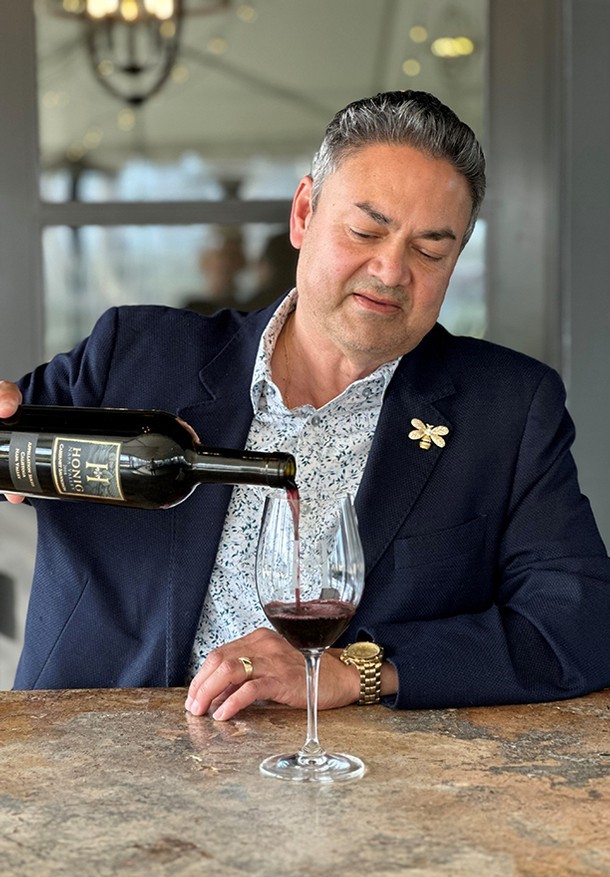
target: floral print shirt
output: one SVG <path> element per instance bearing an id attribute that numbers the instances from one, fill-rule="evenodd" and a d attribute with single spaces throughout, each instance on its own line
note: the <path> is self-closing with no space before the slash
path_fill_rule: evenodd
<path id="1" fill-rule="evenodd" d="M 296 305 L 297 292 L 293 290 L 282 302 L 272 317 L 261 338 L 252 377 L 251 398 L 254 413 L 246 448 L 258 451 L 280 451 L 293 454 L 297 463 L 297 479 L 303 513 L 308 503 L 313 514 L 341 494 L 356 495 L 378 420 L 385 390 L 398 364 L 399 358 L 383 365 L 370 375 L 351 384 L 337 397 L 318 409 L 307 404 L 290 411 L 285 405 L 279 390 L 272 381 L 270 363 L 276 341 L 289 314 Z M 264 501 L 269 488 L 244 485 L 234 487 L 192 651 L 188 672 L 189 680 L 197 672 L 210 650 L 262 626 L 270 626 L 258 601 L 255 578 L 255 561 L 258 536 Z"/>

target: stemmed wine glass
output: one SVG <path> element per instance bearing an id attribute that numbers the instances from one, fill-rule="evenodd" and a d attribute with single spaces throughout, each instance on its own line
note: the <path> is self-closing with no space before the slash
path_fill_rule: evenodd
<path id="1" fill-rule="evenodd" d="M 267 757 L 259 767 L 264 775 L 297 781 L 330 782 L 352 779 L 364 775 L 364 764 L 359 758 L 344 754 L 327 753 L 319 743 L 317 729 L 317 707 L 319 663 L 324 650 L 333 644 L 349 623 L 360 601 L 364 584 L 364 556 L 358 532 L 356 515 L 350 498 L 346 496 L 329 505 L 299 502 L 298 493 L 277 491 L 266 498 L 257 551 L 256 576 L 259 598 L 265 614 L 275 629 L 304 655 L 307 683 L 307 738 L 299 752 Z"/>

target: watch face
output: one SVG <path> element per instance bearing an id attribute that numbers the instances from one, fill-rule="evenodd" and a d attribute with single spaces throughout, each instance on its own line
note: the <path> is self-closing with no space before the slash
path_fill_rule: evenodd
<path id="1" fill-rule="evenodd" d="M 377 658 L 381 653 L 381 647 L 375 643 L 366 641 L 360 641 L 349 646 L 348 653 L 350 656 L 356 659 L 360 659 L 369 660 Z"/>

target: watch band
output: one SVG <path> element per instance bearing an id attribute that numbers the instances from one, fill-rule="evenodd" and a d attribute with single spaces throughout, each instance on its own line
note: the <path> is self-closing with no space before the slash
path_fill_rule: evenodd
<path id="1" fill-rule="evenodd" d="M 360 674 L 360 697 L 358 703 L 361 705 L 375 704 L 380 702 L 381 696 L 381 662 L 372 665 L 368 663 L 363 666 L 358 666 Z"/>
<path id="2" fill-rule="evenodd" d="M 360 696 L 358 702 L 361 706 L 379 703 L 381 698 L 381 672 L 383 657 L 383 648 L 376 643 L 361 641 L 347 646 L 343 651 L 340 657 L 341 661 L 347 665 L 356 666 L 360 676 Z"/>

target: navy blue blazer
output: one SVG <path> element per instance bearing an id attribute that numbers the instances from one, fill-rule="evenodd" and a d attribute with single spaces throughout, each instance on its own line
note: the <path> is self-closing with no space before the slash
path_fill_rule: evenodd
<path id="1" fill-rule="evenodd" d="M 340 643 L 367 636 L 383 644 L 400 677 L 396 707 L 438 707 L 561 699 L 610 685 L 610 564 L 586 499 L 580 493 L 570 448 L 574 428 L 564 406 L 564 390 L 557 373 L 533 359 L 479 340 L 453 337 L 438 325 L 401 362 L 389 386 L 356 501 L 367 567 L 365 592 L 359 610 Z M 168 686 L 182 685 L 230 496 L 230 486 L 203 485 L 183 504 L 166 511 L 144 511 L 77 502 L 34 500 L 39 522 L 38 552 L 23 649 L 15 684 L 17 688 Z M 244 447 L 252 418 L 249 390 L 257 344 L 273 308 L 251 314 L 223 311 L 211 318 L 165 307 L 121 307 L 104 313 L 88 340 L 20 381 L 26 403 L 149 408 L 171 410 L 192 425 L 206 445 Z M 413 418 L 450 428 L 445 447 L 424 450 L 408 436 Z"/>

